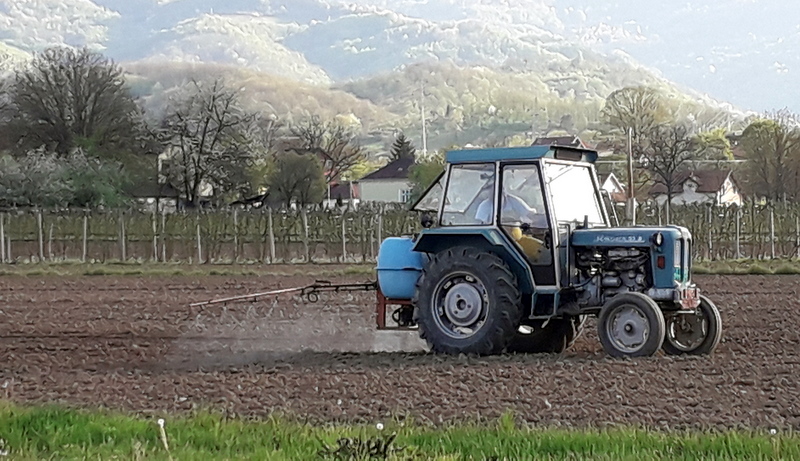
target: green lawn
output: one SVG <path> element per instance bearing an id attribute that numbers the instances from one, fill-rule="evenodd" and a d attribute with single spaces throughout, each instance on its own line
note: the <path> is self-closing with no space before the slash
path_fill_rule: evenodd
<path id="1" fill-rule="evenodd" d="M 164 426 L 165 444 L 157 421 L 159 417 L 130 416 L 98 411 L 93 412 L 55 407 L 22 407 L 0 402 L 0 459 L 176 459 L 199 459 L 309 460 L 318 459 L 342 460 L 379 459 L 408 460 L 502 460 L 548 459 L 603 460 L 712 459 L 721 460 L 766 459 L 800 459 L 800 437 L 789 433 L 731 432 L 687 432 L 665 433 L 631 429 L 583 430 L 537 429 L 520 427 L 509 414 L 490 424 L 469 424 L 437 428 L 416 424 L 411 421 L 384 421 L 385 427 L 342 425 L 314 426 L 283 418 L 251 421 L 205 413 L 173 419 L 167 415 Z"/>

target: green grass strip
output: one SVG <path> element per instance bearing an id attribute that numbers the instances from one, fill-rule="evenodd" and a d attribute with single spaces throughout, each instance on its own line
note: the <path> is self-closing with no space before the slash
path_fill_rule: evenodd
<path id="1" fill-rule="evenodd" d="M 0 458 L 28 460 L 39 459 L 136 459 L 213 460 L 220 459 L 287 460 L 355 460 L 378 459 L 401 460 L 669 460 L 676 459 L 687 460 L 800 459 L 800 438 L 792 433 L 730 432 L 685 432 L 667 433 L 635 429 L 579 430 L 521 428 L 511 415 L 505 415 L 491 425 L 468 424 L 436 428 L 407 421 L 387 421 L 381 430 L 372 425 L 337 425 L 317 426 L 277 417 L 255 422 L 209 413 L 199 413 L 189 417 L 167 418 L 164 428 L 167 445 L 163 441 L 156 417 L 129 416 L 101 411 L 76 410 L 59 407 L 24 407 L 0 403 Z"/>

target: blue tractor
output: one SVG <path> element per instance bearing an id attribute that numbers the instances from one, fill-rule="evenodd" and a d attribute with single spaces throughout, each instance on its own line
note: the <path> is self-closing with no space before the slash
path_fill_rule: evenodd
<path id="1" fill-rule="evenodd" d="M 388 328 L 386 306 L 397 306 L 392 314 L 395 328 L 416 328 L 433 352 L 488 355 L 506 352 L 561 352 L 575 341 L 587 316 L 597 316 L 598 336 L 607 354 L 617 357 L 649 356 L 662 349 L 668 354 L 710 354 L 722 337 L 720 313 L 711 301 L 700 294 L 691 279 L 691 234 L 686 228 L 675 226 L 653 227 L 612 227 L 594 169 L 596 151 L 558 146 L 536 146 L 518 148 L 472 149 L 447 152 L 445 171 L 413 207 L 422 213 L 423 230 L 413 237 L 391 238 L 382 242 L 378 259 L 378 328 Z"/>

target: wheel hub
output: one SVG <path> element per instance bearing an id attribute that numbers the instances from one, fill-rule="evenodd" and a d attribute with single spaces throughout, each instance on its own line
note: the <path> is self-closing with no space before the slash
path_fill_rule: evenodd
<path id="1" fill-rule="evenodd" d="M 482 326 L 486 319 L 488 303 L 486 289 L 483 283 L 471 274 L 465 273 L 454 273 L 442 280 L 435 291 L 433 297 L 433 301 L 436 311 L 435 320 L 442 332 L 453 338 L 462 339 L 474 335 Z"/>
<path id="2" fill-rule="evenodd" d="M 447 293 L 444 302 L 444 311 L 446 316 L 451 323 L 457 326 L 466 327 L 474 325 L 481 315 L 483 303 L 481 294 L 474 285 L 466 283 L 459 283 L 451 288 Z"/>
<path id="3" fill-rule="evenodd" d="M 646 317 L 636 308 L 632 306 L 624 306 L 613 314 L 609 327 L 610 337 L 620 346 L 625 350 L 634 351 L 638 349 L 645 343 L 649 336 L 649 324 Z"/>
<path id="4" fill-rule="evenodd" d="M 704 315 L 699 312 L 696 314 L 691 314 L 677 315 L 673 316 L 668 320 L 666 333 L 669 340 L 674 346 L 680 350 L 688 352 L 693 350 L 700 346 L 708 333 L 708 323 Z"/>

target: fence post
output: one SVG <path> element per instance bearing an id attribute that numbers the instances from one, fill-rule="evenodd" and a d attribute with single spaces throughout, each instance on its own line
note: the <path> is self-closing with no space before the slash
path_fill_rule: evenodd
<path id="1" fill-rule="evenodd" d="M 303 240 L 304 248 L 305 262 L 310 263 L 311 261 L 310 253 L 309 236 L 309 232 L 308 219 L 306 209 L 304 205 L 301 209 L 301 214 L 303 229 Z"/>
<path id="2" fill-rule="evenodd" d="M 268 232 L 269 244 L 270 264 L 275 264 L 276 253 L 274 232 L 273 221 L 273 216 L 272 209 L 268 208 L 269 213 L 268 214 Z"/>
<path id="3" fill-rule="evenodd" d="M 741 259 L 740 237 L 740 233 L 741 229 L 740 228 L 741 210 L 737 207 L 735 218 L 735 233 L 736 231 L 735 240 L 735 251 L 736 259 Z"/>
<path id="4" fill-rule="evenodd" d="M 343 212 L 342 217 L 341 229 L 342 243 L 342 263 L 346 262 L 347 255 L 347 251 L 346 244 L 347 243 L 346 236 L 346 216 Z"/>
<path id="5" fill-rule="evenodd" d="M 127 260 L 127 254 L 125 229 L 124 212 L 120 211 L 118 215 L 119 225 L 119 240 L 121 252 L 121 257 L 123 263 Z"/>
<path id="6" fill-rule="evenodd" d="M 4 222 L 5 220 L 5 213 L 0 213 L 0 263 L 6 263 L 5 230 Z"/>
<path id="7" fill-rule="evenodd" d="M 43 229 L 43 220 L 42 211 L 40 208 L 37 212 L 37 225 L 38 239 L 39 261 L 40 263 L 44 262 L 45 258 L 44 257 Z"/>
<path id="8" fill-rule="evenodd" d="M 153 235 L 153 242 L 152 240 L 153 248 L 153 260 L 157 262 L 159 260 L 158 251 L 158 230 L 156 214 L 158 209 L 154 209 L 151 218 L 151 224 Z"/>
<path id="9" fill-rule="evenodd" d="M 377 238 L 378 244 L 379 246 L 382 241 L 383 225 L 383 209 L 379 207 L 378 222 L 378 231 Z"/>
<path id="10" fill-rule="evenodd" d="M 775 238 L 774 215 L 774 209 L 770 206 L 770 235 L 771 255 L 771 259 L 775 259 Z"/>
<path id="11" fill-rule="evenodd" d="M 81 260 L 84 264 L 87 260 L 88 240 L 88 213 L 84 210 L 83 222 L 82 245 L 82 255 Z"/>
<path id="12" fill-rule="evenodd" d="M 796 216 L 796 243 L 795 241 L 796 247 L 796 257 L 800 259 L 800 216 Z"/>
<path id="13" fill-rule="evenodd" d="M 52 247 L 53 241 L 53 237 L 54 225 L 52 221 L 50 223 L 48 235 L 48 243 L 47 247 L 48 249 L 47 254 L 49 261 L 53 261 L 54 257 Z"/>
<path id="14" fill-rule="evenodd" d="M 707 224 L 708 228 L 707 237 L 707 257 L 709 260 L 712 259 L 712 224 L 711 226 L 712 218 L 712 206 L 708 206 L 707 211 L 708 211 L 707 216 Z"/>
<path id="15" fill-rule="evenodd" d="M 234 245 L 234 263 L 237 263 L 239 259 L 239 241 L 238 236 L 239 232 L 238 215 L 238 207 L 233 209 L 234 231 L 234 239 L 233 237 Z"/>
<path id="16" fill-rule="evenodd" d="M 373 226 L 370 226 L 369 244 L 370 248 L 370 257 L 372 261 L 376 261 L 375 248 L 375 240 L 374 242 L 375 235 L 375 231 Z M 372 224 L 372 222 L 370 219 L 370 224 Z"/>
<path id="17" fill-rule="evenodd" d="M 199 211 L 196 216 L 196 240 L 197 258 L 198 264 L 202 264 L 202 256 L 201 233 L 201 226 L 200 224 Z"/>
<path id="18" fill-rule="evenodd" d="M 161 238 L 161 250 L 162 262 L 167 262 L 166 253 L 167 240 L 166 227 L 166 210 L 161 210 L 161 233 L 160 231 Z"/>

